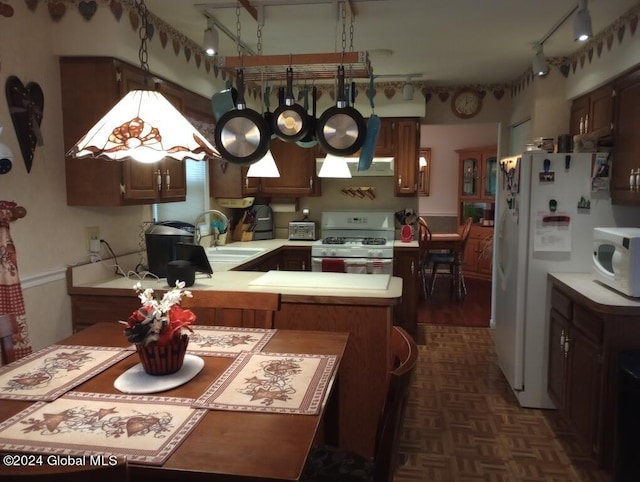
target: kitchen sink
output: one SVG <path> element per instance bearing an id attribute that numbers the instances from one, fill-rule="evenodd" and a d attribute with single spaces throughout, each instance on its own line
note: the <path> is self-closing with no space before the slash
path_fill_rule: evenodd
<path id="1" fill-rule="evenodd" d="M 265 251 L 265 248 L 253 248 L 235 247 L 224 246 L 220 247 L 214 247 L 206 248 L 206 254 L 210 263 L 220 262 L 233 263 L 239 263 L 249 258 L 259 254 Z"/>

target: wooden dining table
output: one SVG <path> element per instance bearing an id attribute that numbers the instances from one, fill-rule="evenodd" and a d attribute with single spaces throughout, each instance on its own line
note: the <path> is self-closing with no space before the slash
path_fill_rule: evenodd
<path id="1" fill-rule="evenodd" d="M 338 361 L 327 385 L 320 411 L 316 415 L 222 410 L 210 409 L 163 464 L 158 466 L 129 463 L 131 480 L 151 480 L 202 481 L 206 480 L 241 481 L 271 480 L 278 481 L 299 481 L 311 445 L 318 440 L 336 442 L 338 418 L 337 387 L 336 379 L 339 373 L 339 362 L 347 346 L 348 333 L 316 331 L 277 330 L 261 352 L 325 355 L 338 355 Z M 198 398 L 233 362 L 233 357 L 203 356 L 204 364 L 202 371 L 186 384 L 158 394 L 167 397 Z M 130 346 L 122 332 L 122 325 L 115 323 L 98 323 L 61 341 L 60 345 L 123 347 Z M 112 394 L 119 394 L 113 382 L 124 372 L 140 362 L 137 353 L 132 354 L 74 388 L 73 391 Z M 0 403 L 0 422 L 6 420 L 35 402 L 3 399 Z M 0 470 L 3 474 L 8 470 L 26 470 L 30 469 L 12 469 L 2 466 Z"/>

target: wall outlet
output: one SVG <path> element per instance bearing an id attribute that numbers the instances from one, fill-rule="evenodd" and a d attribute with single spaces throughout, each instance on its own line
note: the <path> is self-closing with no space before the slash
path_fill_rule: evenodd
<path id="1" fill-rule="evenodd" d="M 86 248 L 88 252 L 100 252 L 100 230 L 98 226 L 86 226 L 85 229 L 85 242 Z"/>

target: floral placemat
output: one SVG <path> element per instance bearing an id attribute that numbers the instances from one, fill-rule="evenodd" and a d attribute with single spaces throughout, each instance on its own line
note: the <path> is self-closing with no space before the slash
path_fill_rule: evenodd
<path id="1" fill-rule="evenodd" d="M 77 456 L 100 455 L 117 455 L 126 457 L 129 462 L 150 465 L 162 465 L 166 460 L 206 414 L 206 410 L 190 408 L 194 399 L 152 396 L 88 393 L 84 392 L 70 392 L 50 403 L 37 402 L 0 424 L 0 450 Z"/>
<path id="2" fill-rule="evenodd" d="M 234 357 L 243 351 L 261 351 L 263 348 L 278 330 L 272 329 L 248 328 L 234 327 L 212 326 L 192 325 L 193 333 L 189 333 L 189 343 L 187 353 L 203 356 L 219 356 Z"/>
<path id="3" fill-rule="evenodd" d="M 304 414 L 315 414 L 319 413 L 328 383 L 336 366 L 337 355 L 323 355 L 241 352 L 225 372 L 209 386 L 205 392 L 195 401 L 193 406 L 211 409 L 269 412 Z"/>
<path id="4" fill-rule="evenodd" d="M 128 356 L 132 353 L 121 348 L 68 345 L 51 345 L 0 369 L 0 399 L 52 401 L 69 390 Z"/>

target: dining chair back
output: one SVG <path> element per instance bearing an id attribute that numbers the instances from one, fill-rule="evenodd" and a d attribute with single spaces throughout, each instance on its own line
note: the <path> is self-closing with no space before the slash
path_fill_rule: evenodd
<path id="1" fill-rule="evenodd" d="M 393 367 L 388 376 L 385 403 L 378 423 L 374 456 L 372 459 L 331 446 L 324 445 L 312 447 L 301 481 L 306 482 L 345 481 L 392 482 L 398 462 L 401 429 L 408 398 L 411 376 L 417 364 L 418 348 L 412 337 L 401 327 L 393 326 L 391 332 L 390 347 L 393 357 Z"/>
<path id="2" fill-rule="evenodd" d="M 59 466 L 54 468 L 50 466 L 44 467 L 23 467 L 19 468 L 15 467 L 0 472 L 0 481 L 23 482 L 128 482 L 131 480 L 129 474 L 128 465 L 125 458 L 118 457 L 114 459 L 105 459 L 105 463 L 101 465 L 90 465 L 88 456 L 85 460 L 87 465 L 74 465 Z"/>
<path id="3" fill-rule="evenodd" d="M 454 253 L 445 253 L 432 256 L 432 271 L 430 287 L 431 294 L 434 288 L 436 279 L 438 274 L 438 268 L 443 265 L 448 267 L 448 271 L 451 279 L 451 291 L 453 292 L 459 289 L 461 296 L 461 302 L 467 293 L 463 270 L 464 256 L 473 220 L 470 216 L 458 231 L 461 238 L 460 248 L 458 252 Z"/>
<path id="4" fill-rule="evenodd" d="M 431 260 L 429 246 L 432 234 L 427 222 L 423 217 L 418 217 L 418 235 L 419 257 L 419 263 L 418 270 L 422 285 L 423 298 L 426 299 L 430 298 L 431 294 L 430 284 Z"/>
<path id="5" fill-rule="evenodd" d="M 7 315 L 0 315 L 0 366 L 5 365 L 12 362 L 16 359 L 13 347 L 13 327 L 11 322 L 10 315 L 6 314 Z"/>
<path id="6" fill-rule="evenodd" d="M 252 328 L 263 328 L 270 329 L 274 327 L 275 313 L 280 310 L 281 300 L 281 295 L 277 293 L 245 292 L 205 290 L 194 290 L 191 297 L 184 297 L 181 302 L 181 308 L 191 309 L 196 316 L 196 324 L 201 325 L 214 326 L 212 325 Z"/>

